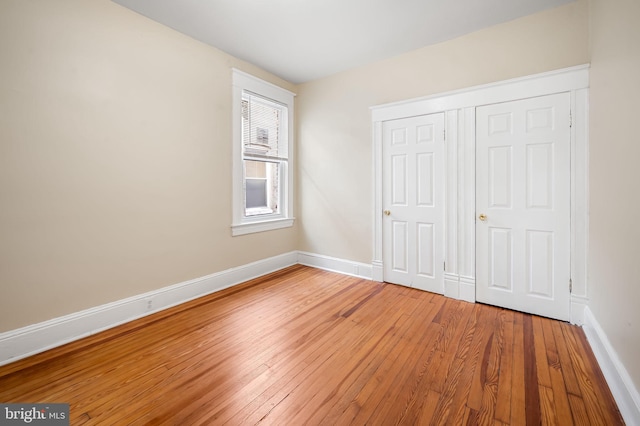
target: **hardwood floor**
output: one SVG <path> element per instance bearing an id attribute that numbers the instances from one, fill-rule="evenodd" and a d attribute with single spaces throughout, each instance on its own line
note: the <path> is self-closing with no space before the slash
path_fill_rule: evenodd
<path id="1" fill-rule="evenodd" d="M 624 424 L 581 329 L 568 324 L 480 304 L 471 304 L 404 287 L 368 281 L 301 266 L 295 266 L 0 368 L 0 402 L 67 402 L 71 404 L 71 424 L 282 425 L 367 425 L 479 424 L 486 425 L 613 425 Z"/>

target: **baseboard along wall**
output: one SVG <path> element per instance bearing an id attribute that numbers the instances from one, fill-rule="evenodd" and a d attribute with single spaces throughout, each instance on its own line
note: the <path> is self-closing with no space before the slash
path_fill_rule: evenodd
<path id="1" fill-rule="evenodd" d="M 640 425 L 640 395 L 626 369 L 619 359 L 617 354 L 610 343 L 604 331 L 591 311 L 588 307 L 584 307 L 584 320 L 583 329 L 600 367 L 621 413 L 624 420 L 627 425 Z"/>
<path id="2" fill-rule="evenodd" d="M 353 276 L 370 280 L 372 279 L 372 265 L 368 264 L 350 261 L 333 257 L 298 251 L 298 263 L 304 265 L 326 270 L 339 273 Z"/>

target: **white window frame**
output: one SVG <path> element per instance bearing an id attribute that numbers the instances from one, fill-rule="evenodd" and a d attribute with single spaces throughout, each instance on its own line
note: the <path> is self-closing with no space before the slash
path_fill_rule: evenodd
<path id="1" fill-rule="evenodd" d="M 289 91 L 234 68 L 232 72 L 232 139 L 233 143 L 232 154 L 232 218 L 231 231 L 234 236 L 279 229 L 293 226 L 294 221 L 293 210 L 293 136 L 294 100 L 295 94 Z M 284 119 L 286 123 L 284 134 L 287 142 L 287 160 L 281 173 L 284 178 L 280 180 L 280 193 L 281 203 L 278 213 L 265 215 L 245 216 L 242 128 L 242 99 L 244 91 L 249 92 L 287 106 L 287 115 Z"/>

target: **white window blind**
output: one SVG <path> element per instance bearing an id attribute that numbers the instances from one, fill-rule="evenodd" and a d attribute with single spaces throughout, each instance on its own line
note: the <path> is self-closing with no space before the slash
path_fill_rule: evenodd
<path id="1" fill-rule="evenodd" d="M 284 119 L 287 114 L 287 107 L 249 92 L 244 91 L 242 102 L 242 136 L 243 150 L 245 159 L 253 158 L 266 160 L 270 159 L 287 160 L 287 143 L 283 140 L 285 123 Z"/>

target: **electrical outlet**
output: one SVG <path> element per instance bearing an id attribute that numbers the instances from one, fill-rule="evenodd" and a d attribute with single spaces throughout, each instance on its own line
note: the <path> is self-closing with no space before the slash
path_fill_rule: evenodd
<path id="1" fill-rule="evenodd" d="M 147 302 L 147 311 L 148 311 L 152 310 L 153 306 L 153 304 L 151 299 L 148 299 Z"/>

